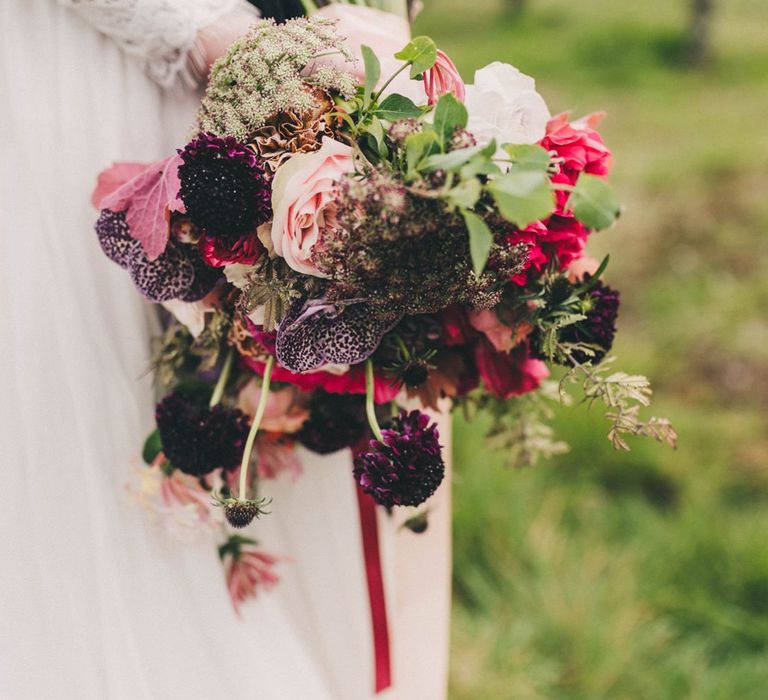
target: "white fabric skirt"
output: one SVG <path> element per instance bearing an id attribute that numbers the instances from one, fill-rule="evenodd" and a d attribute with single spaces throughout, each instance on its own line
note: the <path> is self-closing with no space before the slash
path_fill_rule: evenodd
<path id="1" fill-rule="evenodd" d="M 279 587 L 245 606 L 242 620 L 233 613 L 214 542 L 169 543 L 127 499 L 124 487 L 141 442 L 152 424 L 152 400 L 147 372 L 149 357 L 148 306 L 138 297 L 127 274 L 102 256 L 92 229 L 96 214 L 88 205 L 96 173 L 114 160 L 156 160 L 185 141 L 197 96 L 163 93 L 110 41 L 51 0 L 0 2 L 0 133 L 5 141 L 0 166 L 0 298 L 3 302 L 0 341 L 0 449 L 5 501 L 0 511 L 0 698 L 11 700 L 119 700 L 168 699 L 364 700 L 374 696 L 372 638 L 356 500 L 347 453 L 321 458 L 304 453 L 306 470 L 298 482 L 278 481 L 270 485 L 275 513 L 257 523 L 253 531 L 267 550 L 288 555 Z M 445 696 L 449 592 L 449 484 L 436 495 L 430 529 L 420 537 L 400 527 L 402 516 L 379 515 L 392 642 L 394 687 L 380 698 L 439 700 Z"/>

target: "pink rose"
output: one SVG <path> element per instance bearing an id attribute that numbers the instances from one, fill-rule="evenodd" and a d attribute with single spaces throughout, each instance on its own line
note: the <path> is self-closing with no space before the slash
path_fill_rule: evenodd
<path id="1" fill-rule="evenodd" d="M 336 185 L 343 177 L 354 170 L 353 151 L 349 146 L 329 138 L 325 138 L 319 151 L 296 154 L 278 169 L 272 184 L 272 205 L 274 213 L 271 235 L 275 253 L 283 257 L 291 268 L 301 273 L 320 277 L 324 276 L 312 261 L 313 248 L 325 223 L 326 215 L 331 213 L 333 204 L 333 192 Z"/>
<path id="2" fill-rule="evenodd" d="M 465 85 L 456 66 L 444 52 L 437 49 L 437 60 L 434 66 L 423 74 L 423 83 L 425 92 L 427 96 L 429 105 L 434 105 L 442 95 L 452 92 L 457 99 L 463 102 L 466 94 Z"/>
<path id="3" fill-rule="evenodd" d="M 469 322 L 475 329 L 483 333 L 498 352 L 508 352 L 517 345 L 531 332 L 532 328 L 527 322 L 518 324 L 515 328 L 502 324 L 494 310 L 487 309 L 479 311 L 469 311 Z"/>

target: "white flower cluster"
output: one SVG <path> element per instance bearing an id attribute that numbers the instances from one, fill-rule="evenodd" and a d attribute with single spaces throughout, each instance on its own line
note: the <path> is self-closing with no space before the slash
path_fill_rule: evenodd
<path id="1" fill-rule="evenodd" d="M 351 73 L 339 67 L 324 65 L 316 71 L 307 70 L 321 53 L 337 52 L 349 58 L 342 38 L 335 32 L 335 22 L 321 18 L 308 19 L 300 18 L 278 25 L 272 20 L 259 20 L 246 35 L 234 43 L 227 54 L 214 65 L 198 117 L 198 126 L 201 131 L 209 131 L 219 136 L 232 136 L 244 142 L 274 115 L 281 111 L 306 112 L 317 107 L 313 89 L 318 87 L 349 97 L 355 92 L 357 80 Z"/>

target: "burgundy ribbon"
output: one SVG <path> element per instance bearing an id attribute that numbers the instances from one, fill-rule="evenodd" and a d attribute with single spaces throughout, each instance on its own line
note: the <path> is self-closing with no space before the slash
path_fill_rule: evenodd
<path id="1" fill-rule="evenodd" d="M 380 693 L 392 685 L 389 631 L 379 543 L 376 505 L 372 498 L 356 487 L 360 521 L 373 635 L 375 678 L 375 692 Z"/>

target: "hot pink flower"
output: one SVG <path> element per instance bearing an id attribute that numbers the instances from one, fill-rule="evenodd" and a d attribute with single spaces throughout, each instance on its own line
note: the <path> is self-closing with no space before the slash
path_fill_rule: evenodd
<path id="1" fill-rule="evenodd" d="M 279 578 L 273 569 L 282 558 L 264 552 L 253 546 L 243 544 L 238 547 L 237 553 L 232 553 L 227 556 L 228 561 L 226 565 L 226 581 L 231 600 L 236 612 L 240 615 L 240 604 L 251 598 L 256 597 L 261 590 L 268 590 L 272 588 L 279 582 Z"/>
<path id="2" fill-rule="evenodd" d="M 319 151 L 296 154 L 277 170 L 272 186 L 272 204 L 274 212 L 271 235 L 275 253 L 283 257 L 289 266 L 300 273 L 317 276 L 323 276 L 312 261 L 313 248 L 326 221 L 326 217 L 332 213 L 334 188 L 339 181 L 354 169 L 353 152 L 351 147 L 329 138 L 325 138 Z"/>
<path id="3" fill-rule="evenodd" d="M 542 361 L 529 358 L 527 354 L 527 346 L 519 345 L 510 353 L 498 353 L 488 340 L 482 338 L 475 347 L 475 357 L 480 375 L 486 388 L 499 398 L 506 400 L 513 396 L 521 395 L 537 389 L 543 379 L 550 375 L 546 365 Z"/>
<path id="4" fill-rule="evenodd" d="M 611 152 L 604 143 L 599 133 L 594 129 L 602 115 L 591 115 L 583 120 L 572 123 L 568 121 L 568 113 L 563 113 L 553 118 L 548 122 L 545 136 L 540 143 L 542 147 L 555 153 L 557 157 L 563 160 L 560 172 L 553 177 L 553 182 L 571 185 L 575 184 L 580 173 L 584 172 L 599 176 L 607 176 L 611 162 Z M 568 198 L 568 192 L 557 192 L 558 213 L 562 213 Z"/>
<path id="5" fill-rule="evenodd" d="M 434 105 L 442 95 L 452 92 L 457 99 L 463 102 L 466 95 L 465 85 L 458 70 L 453 62 L 443 51 L 437 49 L 437 60 L 434 66 L 423 74 L 423 82 L 429 105 Z"/>
<path id="6" fill-rule="evenodd" d="M 351 367 L 347 372 L 340 374 L 334 374 L 324 371 L 315 371 L 299 374 L 291 372 L 280 366 L 275 366 L 272 376 L 273 381 L 291 383 L 303 391 L 312 391 L 317 388 L 321 388 L 331 393 L 365 393 L 365 372 L 363 363 Z M 392 400 L 399 392 L 399 388 L 392 385 L 391 380 L 380 376 L 375 376 L 375 402 L 380 403 L 385 403 Z M 264 372 L 264 362 L 244 355 L 240 360 L 261 377 Z"/>

